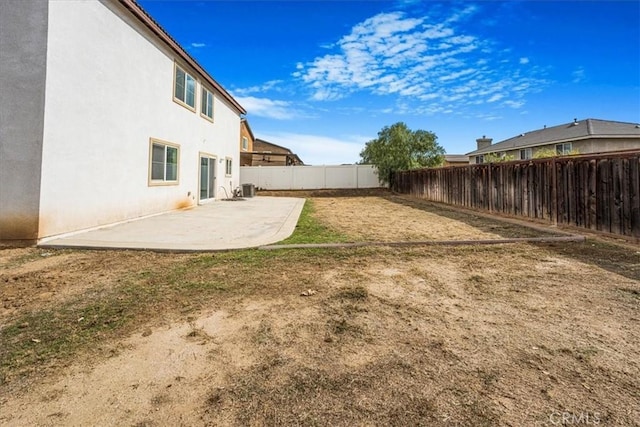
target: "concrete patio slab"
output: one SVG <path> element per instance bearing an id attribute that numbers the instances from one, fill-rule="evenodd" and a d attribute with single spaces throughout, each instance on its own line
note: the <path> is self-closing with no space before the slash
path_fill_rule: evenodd
<path id="1" fill-rule="evenodd" d="M 180 252 L 225 250 L 257 247 L 278 242 L 290 236 L 295 228 L 305 200 L 301 198 L 273 197 L 256 197 L 233 201 L 217 201 L 185 210 L 175 211 L 81 232 L 45 239 L 38 243 L 38 247 L 59 248 L 115 249 L 130 249 Z"/>

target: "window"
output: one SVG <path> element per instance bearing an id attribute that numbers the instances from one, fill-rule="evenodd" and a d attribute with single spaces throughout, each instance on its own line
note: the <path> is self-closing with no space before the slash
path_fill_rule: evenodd
<path id="1" fill-rule="evenodd" d="M 225 175 L 227 176 L 231 176 L 232 174 L 232 160 L 233 159 L 229 158 L 224 159 L 226 160 Z"/>
<path id="2" fill-rule="evenodd" d="M 195 111 L 196 83 L 194 78 L 176 64 L 175 69 L 174 96 L 174 100 L 175 100 L 189 108 Z"/>
<path id="3" fill-rule="evenodd" d="M 475 163 L 478 164 L 482 164 L 484 161 L 484 156 L 482 155 L 480 155 L 475 157 Z"/>
<path id="4" fill-rule="evenodd" d="M 156 184 L 173 183 L 177 183 L 178 179 L 179 146 L 152 139 L 150 151 L 150 183 Z"/>
<path id="5" fill-rule="evenodd" d="M 527 160 L 532 158 L 532 148 L 527 148 L 525 149 L 521 149 L 520 152 L 520 160 Z"/>
<path id="6" fill-rule="evenodd" d="M 572 149 L 572 143 L 564 143 L 562 144 L 557 144 L 556 147 L 556 154 L 559 155 L 567 155 L 571 153 Z"/>
<path id="7" fill-rule="evenodd" d="M 213 93 L 207 89 L 203 87 L 201 93 L 201 115 L 206 118 L 213 121 Z"/>
<path id="8" fill-rule="evenodd" d="M 248 150 L 248 138 L 243 136 L 242 139 L 242 150 Z"/>

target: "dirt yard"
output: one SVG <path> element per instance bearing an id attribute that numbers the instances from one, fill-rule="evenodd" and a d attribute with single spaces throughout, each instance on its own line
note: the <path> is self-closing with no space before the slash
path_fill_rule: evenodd
<path id="1" fill-rule="evenodd" d="M 103 426 L 228 425 L 372 425 L 487 426 L 573 425 L 640 426 L 640 247 L 590 239 L 583 243 L 513 244 L 443 247 L 252 250 L 210 254 L 168 254 L 128 251 L 41 250 L 33 248 L 0 250 L 0 425 L 99 425 Z M 439 240 L 537 236 L 545 233 L 400 197 L 374 195 L 367 197 L 310 197 L 318 222 L 354 241 Z"/>

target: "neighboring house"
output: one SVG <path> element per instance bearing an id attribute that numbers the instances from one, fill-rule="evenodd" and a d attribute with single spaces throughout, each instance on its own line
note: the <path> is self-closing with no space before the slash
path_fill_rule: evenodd
<path id="1" fill-rule="evenodd" d="M 240 166 L 251 166 L 252 162 L 252 154 L 255 138 L 250 127 L 248 122 L 246 118 L 241 118 L 240 141 Z"/>
<path id="2" fill-rule="evenodd" d="M 444 157 L 443 167 L 458 166 L 469 166 L 469 160 L 467 155 L 457 154 L 445 154 Z"/>
<path id="3" fill-rule="evenodd" d="M 304 165 L 303 161 L 289 149 L 260 139 L 255 139 L 254 142 L 252 154 L 252 166 L 279 166 Z"/>
<path id="4" fill-rule="evenodd" d="M 476 140 L 478 145 L 476 150 L 467 154 L 469 163 L 483 163 L 486 155 L 491 153 L 511 156 L 516 160 L 524 160 L 535 158 L 537 153 L 541 154 L 540 150 L 558 155 L 563 155 L 576 153 L 584 154 L 610 152 L 634 149 L 640 149 L 640 124 L 593 119 L 578 120 L 574 118 L 573 122 L 524 133 L 492 145 L 492 139 L 484 136 Z"/>
<path id="5" fill-rule="evenodd" d="M 193 59 L 134 0 L 107 0 L 95 1 L 1 0 L 0 5 L 0 157 L 0 240 L 34 240 L 190 206 L 225 196 L 220 187 L 231 190 L 239 185 L 239 158 L 238 141 L 243 107 Z"/>

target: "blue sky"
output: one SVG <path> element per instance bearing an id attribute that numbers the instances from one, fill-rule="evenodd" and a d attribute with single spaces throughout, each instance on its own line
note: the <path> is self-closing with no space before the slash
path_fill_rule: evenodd
<path id="1" fill-rule="evenodd" d="M 403 120 L 411 128 L 432 131 L 449 154 L 462 154 L 475 150 L 475 139 L 485 135 L 496 142 L 521 133 L 586 117 L 640 123 L 640 1 L 466 1 L 448 2 L 426 1 L 164 1 L 140 0 L 140 4 L 220 83 L 248 110 L 247 117 L 255 136 L 292 149 L 308 164 L 336 164 L 356 162 L 365 143 L 376 137 L 380 128 Z"/>

